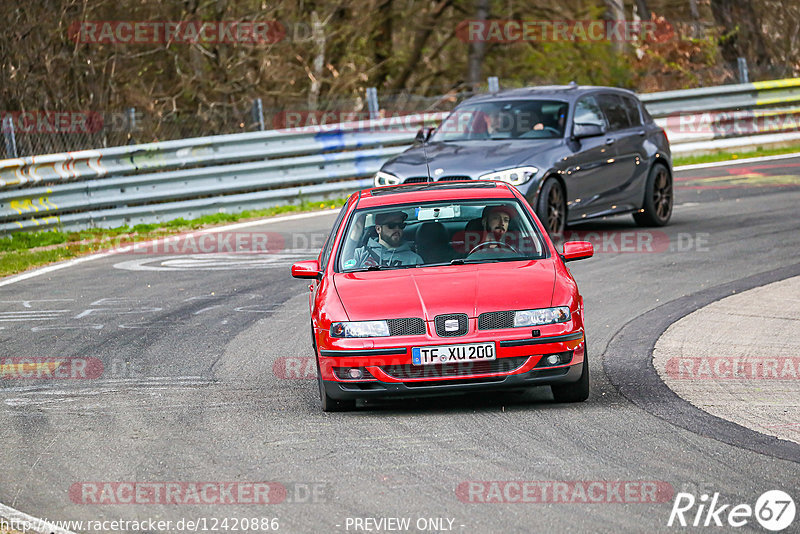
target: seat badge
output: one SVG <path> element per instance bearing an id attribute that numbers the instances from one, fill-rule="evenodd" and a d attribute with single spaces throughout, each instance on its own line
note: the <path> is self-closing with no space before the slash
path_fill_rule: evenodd
<path id="1" fill-rule="evenodd" d="M 446 332 L 455 332 L 459 330 L 459 323 L 458 319 L 448 319 L 450 320 L 446 320 L 444 324 L 444 328 Z"/>

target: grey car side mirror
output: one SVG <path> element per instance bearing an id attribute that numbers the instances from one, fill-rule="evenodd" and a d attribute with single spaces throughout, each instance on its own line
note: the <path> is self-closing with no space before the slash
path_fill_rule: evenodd
<path id="1" fill-rule="evenodd" d="M 579 139 L 603 135 L 605 133 L 605 129 L 600 125 L 593 123 L 575 123 L 574 125 L 572 138 Z"/>

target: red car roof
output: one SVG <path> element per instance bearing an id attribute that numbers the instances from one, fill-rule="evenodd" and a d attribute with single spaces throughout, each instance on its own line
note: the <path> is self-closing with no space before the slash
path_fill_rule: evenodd
<path id="1" fill-rule="evenodd" d="M 368 208 L 382 206 L 417 202 L 466 199 L 514 199 L 514 195 L 507 184 L 501 182 L 483 181 L 470 181 L 468 182 L 440 182 L 409 184 L 395 186 L 379 187 L 362 190 L 358 206 Z"/>

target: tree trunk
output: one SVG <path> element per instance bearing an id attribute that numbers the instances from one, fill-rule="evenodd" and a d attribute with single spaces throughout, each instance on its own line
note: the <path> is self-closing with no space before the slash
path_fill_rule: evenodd
<path id="1" fill-rule="evenodd" d="M 312 38 L 316 51 L 312 65 L 312 70 L 310 74 L 311 82 L 308 98 L 308 106 L 309 110 L 317 110 L 321 86 L 321 81 L 325 59 L 325 50 L 326 40 L 323 23 L 320 20 L 316 11 L 311 12 L 312 29 Z"/>
<path id="2" fill-rule="evenodd" d="M 436 22 L 443 13 L 447 7 L 451 5 L 453 0 L 440 0 L 440 2 L 434 6 L 433 10 L 425 18 L 425 22 L 417 29 L 409 59 L 406 62 L 396 80 L 392 83 L 391 88 L 394 91 L 402 90 L 405 86 L 413 71 L 417 66 L 422 55 L 422 52 L 428 40 L 434 29 Z"/>
<path id="3" fill-rule="evenodd" d="M 625 19 L 624 8 L 623 0 L 604 0 L 607 10 L 608 18 L 620 24 Z M 616 40 L 612 43 L 616 53 L 620 54 L 624 52 L 625 44 L 622 40 Z"/>
<path id="4" fill-rule="evenodd" d="M 485 54 L 486 44 L 482 39 L 474 42 L 469 42 L 469 49 L 468 66 L 467 81 L 473 91 L 477 91 L 478 87 L 482 80 L 482 65 Z M 489 9 L 489 4 L 488 0 L 476 0 L 475 20 L 485 21 L 488 17 Z"/>
<path id="5" fill-rule="evenodd" d="M 636 5 L 638 9 L 638 13 L 641 19 L 648 22 L 651 18 L 650 10 L 647 4 L 647 0 L 636 0 Z"/>
<path id="6" fill-rule="evenodd" d="M 392 56 L 393 48 L 393 33 L 392 6 L 393 0 L 380 0 L 378 7 L 377 31 L 375 33 L 375 51 L 374 55 L 375 67 L 375 73 L 372 80 L 372 85 L 379 88 L 385 84 L 389 74 L 389 60 Z"/>

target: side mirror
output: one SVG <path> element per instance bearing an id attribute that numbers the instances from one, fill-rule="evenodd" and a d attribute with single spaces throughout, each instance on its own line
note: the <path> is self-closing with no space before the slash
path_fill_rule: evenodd
<path id="1" fill-rule="evenodd" d="M 431 136 L 433 132 L 434 128 L 426 127 L 422 127 L 417 133 L 415 137 L 415 142 L 424 143 L 428 141 Z"/>
<path id="2" fill-rule="evenodd" d="M 572 137 L 575 139 L 580 139 L 589 137 L 593 137 L 602 135 L 605 133 L 605 129 L 601 126 L 597 124 L 583 123 L 575 123 L 573 129 L 573 133 Z"/>
<path id="3" fill-rule="evenodd" d="M 298 262 L 292 265 L 291 269 L 291 273 L 294 278 L 305 279 L 318 279 L 321 275 L 320 268 L 318 260 L 309 260 Z"/>
<path id="4" fill-rule="evenodd" d="M 593 247 L 592 243 L 584 241 L 572 241 L 564 243 L 562 257 L 565 262 L 589 258 L 593 256 Z"/>

